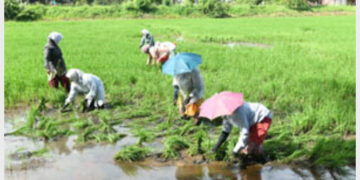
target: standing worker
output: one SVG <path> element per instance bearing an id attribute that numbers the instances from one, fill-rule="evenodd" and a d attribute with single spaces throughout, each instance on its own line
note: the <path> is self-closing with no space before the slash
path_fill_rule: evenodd
<path id="1" fill-rule="evenodd" d="M 62 109 L 62 112 L 64 112 L 66 108 L 74 99 L 77 94 L 80 93 L 86 94 L 84 102 L 84 111 L 90 111 L 96 108 L 100 109 L 104 108 L 105 98 L 105 93 L 103 84 L 100 78 L 92 74 L 84 73 L 81 70 L 77 69 L 71 69 L 67 72 L 66 76 L 71 80 L 71 89 L 69 94 Z"/>
<path id="2" fill-rule="evenodd" d="M 70 83 L 69 79 L 65 76 L 66 72 L 66 68 L 64 60 L 62 56 L 62 54 L 61 50 L 58 45 L 60 41 L 61 41 L 63 37 L 60 33 L 56 32 L 53 32 L 49 34 L 48 38 L 48 42 L 45 46 L 44 51 L 44 66 L 45 66 L 48 77 L 48 83 L 50 87 L 54 88 L 58 88 L 59 81 L 64 88 L 65 88 L 66 92 L 70 92 Z"/>
<path id="3" fill-rule="evenodd" d="M 142 36 L 139 48 L 141 49 L 144 45 L 154 46 L 155 45 L 153 36 L 152 36 L 148 30 L 144 29 L 141 31 L 142 35 Z"/>

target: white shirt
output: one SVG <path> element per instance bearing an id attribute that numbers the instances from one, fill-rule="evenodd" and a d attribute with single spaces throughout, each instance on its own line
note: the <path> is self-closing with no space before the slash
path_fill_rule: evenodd
<path id="1" fill-rule="evenodd" d="M 91 101 L 92 100 L 94 99 L 97 103 L 98 105 L 102 105 L 103 104 L 105 100 L 105 96 L 104 87 L 102 82 L 100 78 L 94 75 L 84 73 L 82 76 L 81 80 L 77 82 L 73 81 L 71 84 L 71 88 L 68 96 L 65 102 L 68 103 L 72 102 L 77 94 L 78 93 L 82 93 L 86 94 L 85 98 Z"/>
<path id="2" fill-rule="evenodd" d="M 238 151 L 246 146 L 246 142 L 249 134 L 250 127 L 256 123 L 260 122 L 266 117 L 272 118 L 272 114 L 271 114 L 270 110 L 263 105 L 259 103 L 253 103 L 247 102 L 235 110 L 233 114 L 228 116 L 224 116 L 223 125 L 223 131 L 230 133 L 232 129 L 233 126 L 239 127 L 240 131 L 240 136 L 236 145 L 234 149 L 233 150 L 234 152 L 238 152 Z"/>

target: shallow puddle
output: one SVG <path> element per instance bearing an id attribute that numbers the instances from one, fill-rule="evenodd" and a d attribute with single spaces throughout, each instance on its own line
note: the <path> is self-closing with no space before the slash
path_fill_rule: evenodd
<path id="1" fill-rule="evenodd" d="M 165 166 L 158 162 L 147 161 L 138 163 L 120 162 L 112 159 L 116 152 L 125 146 L 136 143 L 137 138 L 130 134 L 130 129 L 122 126 L 113 127 L 120 133 L 128 135 L 114 144 L 89 144 L 81 146 L 76 144 L 77 136 L 71 136 L 46 143 L 40 139 L 34 139 L 18 136 L 5 136 L 5 140 L 6 146 L 5 151 L 6 155 L 5 164 L 5 178 L 10 180 L 15 179 L 32 179 L 36 180 L 41 179 L 112 179 L 174 179 L 186 180 L 197 179 L 249 179 L 253 180 L 282 179 L 286 180 L 291 179 L 355 179 L 355 167 L 344 167 L 347 173 L 342 175 L 335 174 L 328 170 L 310 169 L 285 165 L 270 163 L 263 165 L 255 165 L 249 166 L 245 169 L 241 169 L 238 165 L 229 165 L 223 162 L 213 162 L 209 164 L 196 165 L 191 163 L 181 161 Z M 14 116 L 6 116 L 5 121 L 5 128 L 6 132 L 14 131 L 14 124 L 10 123 L 16 118 L 21 118 L 21 113 L 18 117 Z M 45 147 L 46 144 L 48 152 L 40 156 L 26 156 L 28 152 L 36 151 Z M 159 151 L 163 148 L 161 142 L 154 142 L 145 145 Z M 22 157 L 18 158 L 10 155 L 20 152 L 25 153 Z"/>

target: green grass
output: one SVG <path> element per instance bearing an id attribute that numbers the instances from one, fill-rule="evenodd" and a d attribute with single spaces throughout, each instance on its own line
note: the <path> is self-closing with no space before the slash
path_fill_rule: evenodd
<path id="1" fill-rule="evenodd" d="M 201 54 L 203 62 L 199 67 L 205 82 L 205 99 L 218 91 L 227 90 L 244 93 L 245 101 L 261 102 L 272 110 L 274 117 L 269 133 L 269 139 L 265 141 L 264 147 L 274 160 L 280 160 L 312 156 L 311 150 L 323 137 L 331 140 L 355 134 L 355 15 L 343 16 L 289 17 L 262 17 L 219 19 L 173 19 L 169 21 L 151 19 L 139 20 L 105 20 L 42 22 L 5 22 L 5 104 L 8 109 L 20 102 L 30 106 L 43 98 L 52 106 L 60 107 L 66 95 L 60 90 L 49 89 L 43 63 L 43 49 L 48 33 L 55 30 L 65 35 L 60 44 L 68 68 L 78 68 L 97 75 L 104 81 L 107 101 L 112 103 L 114 111 L 110 114 L 92 114 L 92 116 L 100 117 L 101 131 L 112 134 L 111 127 L 115 121 L 120 122 L 129 119 L 131 129 L 140 125 L 144 128 L 153 130 L 155 134 L 168 136 L 183 134 L 186 141 L 196 143 L 192 138 L 194 131 L 192 126 L 181 120 L 176 108 L 172 106 L 172 78 L 161 73 L 158 68 L 145 66 L 146 56 L 138 50 L 141 29 L 148 28 L 153 34 L 157 41 L 174 41 L 181 36 L 185 40 L 177 43 L 179 52 L 191 52 Z M 83 140 L 96 140 L 91 134 L 97 134 L 95 127 L 87 122 L 78 122 L 75 127 L 84 128 Z M 236 42 L 250 42 L 268 45 L 272 48 L 266 48 L 239 46 L 232 49 L 222 44 L 229 41 Z M 217 128 L 213 135 L 203 139 L 203 151 L 208 151 L 222 130 Z M 228 152 L 238 134 L 233 132 L 224 151 Z M 343 151 L 350 156 L 355 154 L 355 149 L 339 146 L 350 150 Z M 309 151 L 297 151 L 305 149 Z M 320 152 L 325 149 L 319 148 Z"/>
<path id="2" fill-rule="evenodd" d="M 167 136 L 164 142 L 164 144 L 163 157 L 168 158 L 177 158 L 175 157 L 181 156 L 180 155 L 179 151 L 185 149 L 189 147 L 189 143 L 182 137 L 177 135 Z"/>
<path id="3" fill-rule="evenodd" d="M 129 161 L 137 161 L 142 160 L 148 156 L 149 156 L 151 152 L 148 148 L 144 147 L 142 147 L 135 145 L 130 145 L 132 146 L 127 146 L 121 149 L 114 157 L 116 160 Z"/>

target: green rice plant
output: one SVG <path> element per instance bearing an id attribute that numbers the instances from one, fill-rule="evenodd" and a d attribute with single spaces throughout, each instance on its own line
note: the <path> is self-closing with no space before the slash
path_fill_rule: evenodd
<path id="1" fill-rule="evenodd" d="M 207 133 L 206 132 L 203 128 L 197 128 L 197 133 L 196 131 L 193 137 L 193 143 L 190 143 L 189 148 L 189 153 L 191 156 L 199 154 L 204 154 L 202 153 L 206 152 L 202 146 Z"/>
<path id="2" fill-rule="evenodd" d="M 39 106 L 38 104 L 37 108 L 40 112 L 46 110 L 46 106 L 47 100 L 43 97 L 41 97 L 39 102 Z"/>
<path id="3" fill-rule="evenodd" d="M 87 120 L 79 119 L 78 120 L 72 123 L 71 126 L 75 128 L 76 130 L 80 130 L 85 128 L 89 126 L 90 124 Z"/>
<path id="4" fill-rule="evenodd" d="M 171 123 L 168 121 L 163 121 L 163 122 L 155 126 L 154 129 L 157 131 L 165 131 L 170 128 L 172 127 L 172 123 Z"/>
<path id="5" fill-rule="evenodd" d="M 90 140 L 93 139 L 97 142 L 107 142 L 114 143 L 118 141 L 120 139 L 126 136 L 126 134 L 110 133 L 112 134 L 102 134 L 98 133 L 100 134 L 91 135 L 89 138 Z"/>
<path id="6" fill-rule="evenodd" d="M 32 155 L 35 156 L 41 156 L 48 152 L 48 150 L 45 146 L 45 148 L 42 148 L 38 150 L 32 152 Z"/>
<path id="7" fill-rule="evenodd" d="M 47 148 L 42 148 L 37 150 L 31 151 L 26 151 L 26 149 L 24 148 L 20 148 L 16 149 L 13 153 L 12 152 L 9 156 L 10 159 L 28 159 L 34 156 L 41 156 L 43 155 L 48 151 Z"/>
<path id="8" fill-rule="evenodd" d="M 116 153 L 114 157 L 116 160 L 129 161 L 137 161 L 142 160 L 148 156 L 149 156 L 151 152 L 148 148 L 135 145 L 131 145 L 125 147 Z"/>
<path id="9" fill-rule="evenodd" d="M 205 156 L 207 157 L 205 158 L 211 161 L 218 160 L 222 160 L 225 152 L 223 149 L 224 146 L 221 146 L 215 153 L 211 153 L 211 149 L 215 146 L 216 142 L 217 142 L 216 139 L 213 139 L 209 137 L 204 140 L 203 146 L 206 150 Z"/>
<path id="10" fill-rule="evenodd" d="M 333 168 L 342 167 L 348 164 L 355 164 L 356 155 L 353 149 L 355 149 L 356 143 L 355 139 L 353 140 L 348 140 L 346 141 L 340 138 L 323 138 L 318 140 L 315 146 L 311 150 L 309 159 L 313 162 L 312 166 L 320 166 L 318 165 L 324 166 L 329 168 Z"/>
<path id="11" fill-rule="evenodd" d="M 66 93 L 62 88 L 60 85 L 59 89 L 56 90 L 52 89 L 50 91 L 52 95 L 47 97 L 47 98 L 49 102 L 50 103 L 54 105 L 56 105 L 56 107 L 60 108 L 65 102 L 66 97 L 67 97 Z"/>
<path id="12" fill-rule="evenodd" d="M 164 149 L 162 155 L 163 157 L 168 158 L 174 158 L 179 156 L 180 155 L 179 151 L 189 147 L 189 145 L 187 141 L 182 137 L 177 135 L 172 135 L 174 136 L 169 136 L 165 139 L 164 144 Z"/>
<path id="13" fill-rule="evenodd" d="M 304 144 L 297 142 L 292 142 L 288 140 L 282 139 L 276 139 L 272 140 L 266 140 L 263 145 L 264 147 L 264 152 L 268 154 L 272 160 L 283 160 L 288 157 L 295 156 L 294 159 L 297 155 L 293 153 L 295 153 L 299 150 L 305 149 L 306 145 L 305 147 Z M 288 162 L 291 159 L 287 159 Z"/>
<path id="14" fill-rule="evenodd" d="M 144 142 L 151 142 L 155 140 L 155 136 L 154 132 L 151 131 L 151 130 L 138 127 L 139 128 L 134 128 L 132 132 L 133 132 L 136 137 L 138 137 L 138 140 L 136 144 L 141 146 Z"/>
<path id="15" fill-rule="evenodd" d="M 27 114 L 26 127 L 31 128 L 33 128 L 35 124 L 37 119 L 39 118 L 40 114 L 39 109 L 35 107 L 32 107 L 30 111 Z"/>
<path id="16" fill-rule="evenodd" d="M 66 128 L 59 128 L 59 124 L 57 124 L 55 119 L 46 117 L 41 117 L 39 121 L 35 130 L 36 130 L 36 135 L 42 137 L 43 137 L 48 140 L 63 136 L 68 136 L 74 133 L 70 130 Z"/>
<path id="17" fill-rule="evenodd" d="M 82 133 L 80 133 L 77 139 L 78 142 L 85 142 L 91 139 L 90 136 L 91 138 L 91 134 L 97 130 L 97 127 L 95 126 L 91 126 L 87 127 Z"/>
<path id="18" fill-rule="evenodd" d="M 182 136 L 183 136 L 190 133 L 190 132 L 196 128 L 196 125 L 195 127 L 193 121 L 190 120 L 186 122 L 187 123 L 178 128 L 179 132 L 180 130 L 179 134 Z"/>

